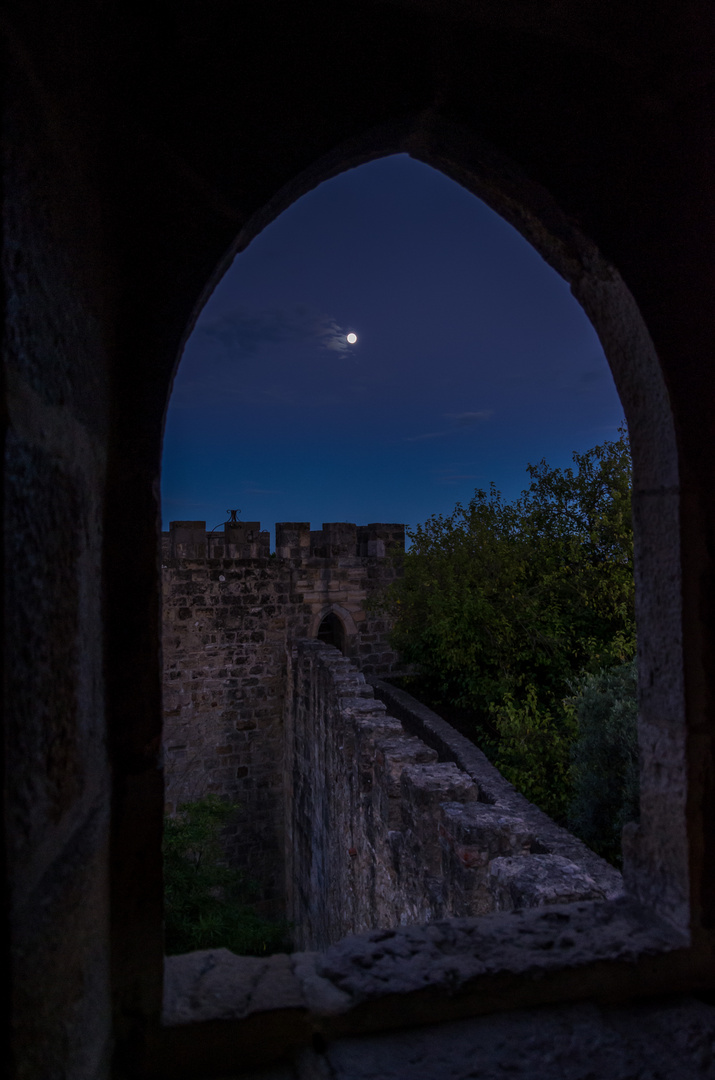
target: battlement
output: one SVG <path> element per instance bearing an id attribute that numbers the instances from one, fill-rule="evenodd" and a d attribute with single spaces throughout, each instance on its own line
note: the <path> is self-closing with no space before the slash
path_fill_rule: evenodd
<path id="1" fill-rule="evenodd" d="M 405 552 L 405 525 L 396 523 L 372 523 L 360 526 L 347 522 L 324 523 L 321 530 L 311 530 L 309 522 L 282 522 L 275 525 L 276 557 L 296 563 L 302 563 L 315 558 L 329 559 L 354 557 L 363 558 L 380 558 Z M 231 522 L 224 525 L 223 531 L 206 532 L 206 521 L 172 521 L 168 532 L 162 533 L 162 553 L 164 558 L 200 560 L 215 558 L 249 559 L 268 558 L 270 554 L 270 535 L 268 531 L 261 531 L 260 522 Z"/>
<path id="2" fill-rule="evenodd" d="M 284 899 L 284 704 L 293 692 L 286 666 L 287 651 L 302 641 L 323 642 L 339 659 L 350 659 L 364 674 L 388 676 L 403 670 L 390 640 L 390 613 L 369 600 L 382 594 L 401 573 L 401 559 L 386 557 L 404 551 L 404 525 L 329 523 L 312 532 L 308 522 L 281 522 L 276 527 L 276 557 L 270 559 L 269 534 L 256 522 L 229 522 L 221 529 L 207 533 L 205 521 L 175 521 L 163 536 L 163 589 L 164 737 L 167 809 L 214 792 L 242 806 L 233 834 L 225 836 L 227 856 L 262 885 L 260 901 L 268 912 L 280 914 Z"/>
<path id="3" fill-rule="evenodd" d="M 268 531 L 261 531 L 259 522 L 234 522 L 226 523 L 222 531 L 206 531 L 206 521 L 172 521 L 169 530 L 162 533 L 162 556 L 166 559 L 178 558 L 196 560 L 219 558 L 246 559 L 268 558 L 270 554 L 270 535 Z"/>

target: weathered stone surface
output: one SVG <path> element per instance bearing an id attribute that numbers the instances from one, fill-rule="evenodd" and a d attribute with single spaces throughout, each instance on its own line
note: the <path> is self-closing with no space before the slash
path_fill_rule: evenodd
<path id="1" fill-rule="evenodd" d="M 489 864 L 489 889 L 493 896 L 496 910 L 506 911 L 549 904 L 574 902 L 578 900 L 605 899 L 604 895 L 593 880 L 579 867 L 559 855 L 536 855 L 498 857 Z"/>
<path id="2" fill-rule="evenodd" d="M 445 803 L 442 807 L 442 824 L 440 833 L 465 866 L 481 866 L 500 855 L 529 854 L 535 841 L 534 834 L 524 820 L 516 815 L 503 812 L 500 808 L 479 802 L 471 802 L 466 805 L 459 803 Z"/>
<path id="3" fill-rule="evenodd" d="M 499 808 L 478 802 L 471 802 L 466 804 L 446 803 L 441 808 L 440 838 L 443 852 L 443 877 L 445 885 L 446 909 L 451 915 L 474 915 L 485 914 L 495 909 L 495 896 L 490 887 L 490 868 L 492 860 L 504 855 L 530 855 L 535 837 L 521 818 L 503 813 Z"/>
<path id="4" fill-rule="evenodd" d="M 502 1080 L 506 1076 L 522 1077 L 526 1080 L 709 1080 L 715 1074 L 715 1009 L 701 1002 L 686 998 L 616 1008 L 585 1004 L 545 1008 L 425 1027 L 414 1031 L 379 1036 L 341 1039 L 329 1044 L 322 1055 L 306 1049 L 295 1063 L 297 1080 Z"/>
<path id="5" fill-rule="evenodd" d="M 481 800 L 502 814 L 522 822 L 527 832 L 533 835 L 531 851 L 559 855 L 583 868 L 608 898 L 615 898 L 622 894 L 624 886 L 621 874 L 593 852 L 581 841 L 566 830 L 558 826 L 542 811 L 532 804 L 511 785 L 488 760 L 482 751 L 441 717 L 405 692 L 381 680 L 370 678 L 377 696 L 385 702 L 390 712 L 402 721 L 405 731 L 421 739 L 438 753 L 441 761 L 453 761 L 478 785 Z M 481 812 L 478 807 L 469 812 L 478 816 Z M 500 854 L 517 854 L 501 850 Z"/>
<path id="6" fill-rule="evenodd" d="M 409 765 L 403 771 L 401 780 L 404 797 L 415 805 L 421 807 L 438 805 L 443 802 L 462 800 L 467 801 L 476 801 L 479 793 L 478 788 L 465 773 L 451 763 L 442 763 Z"/>
<path id="7" fill-rule="evenodd" d="M 457 1014 L 499 1013 L 502 1001 L 529 1005 L 545 986 L 558 996 L 621 995 L 638 986 L 638 962 L 679 947 L 683 939 L 671 928 L 655 921 L 639 905 L 622 900 L 561 905 L 475 919 L 450 919 L 427 926 L 411 926 L 348 937 L 322 954 L 311 952 L 261 959 L 234 956 L 226 950 L 212 950 L 167 959 L 164 1026 L 167 1034 L 176 1031 L 179 1044 L 168 1042 L 167 1049 L 185 1044 L 192 1026 L 203 1025 L 219 1035 L 217 1024 L 223 1024 L 221 1038 L 227 1046 L 246 1046 L 256 1019 L 274 1026 L 277 1057 L 298 1046 L 309 1047 L 313 1032 L 328 1054 L 354 1034 L 377 1033 L 399 1025 L 398 1017 L 412 1024 L 430 1024 Z M 710 1037 L 693 1042 L 705 1063 L 712 1062 Z M 380 1036 L 379 1046 L 399 1045 L 400 1036 Z M 538 1022 L 538 1013 L 523 1013 L 525 1030 Z M 294 1058 L 298 1069 L 311 1057 L 305 1049 Z M 486 1018 L 485 1031 L 500 1023 L 499 1015 Z M 605 959 L 617 965 L 617 978 L 610 978 Z M 495 1063 L 512 1060 L 495 1055 Z M 320 1053 L 314 1064 L 326 1063 Z"/>
<path id="8" fill-rule="evenodd" d="M 165 964 L 163 1020 L 169 1026 L 189 1022 L 245 1017 L 255 1012 L 303 1007 L 305 1003 L 298 981 L 293 975 L 291 960 L 286 954 L 278 954 L 265 958 L 239 957 L 224 948 L 168 957 Z"/>
<path id="9" fill-rule="evenodd" d="M 430 988 L 454 991 L 474 981 L 501 973 L 536 972 L 579 967 L 599 957 L 631 963 L 640 955 L 678 947 L 682 942 L 681 934 L 649 917 L 639 906 L 624 900 L 607 902 L 587 901 L 475 918 L 442 920 L 427 926 L 419 925 L 381 930 L 344 939 L 327 949 L 318 960 L 318 973 L 349 995 L 355 1004 L 380 997 L 387 993 L 406 993 Z"/>
<path id="10" fill-rule="evenodd" d="M 306 641 L 293 648 L 286 715 L 286 817 L 289 911 L 298 948 L 324 948 L 351 932 L 435 922 L 449 916 L 473 916 L 522 907 L 599 898 L 618 892 L 619 874 L 591 852 L 583 862 L 545 853 L 542 836 L 553 837 L 577 857 L 587 850 L 539 811 L 529 816 L 530 805 L 489 765 L 477 774 L 493 792 L 495 784 L 506 785 L 506 797 L 492 803 L 478 801 L 485 793 L 474 775 L 452 761 L 436 761 L 437 752 L 418 738 L 404 734 L 401 723 L 370 695 L 362 675 L 336 650 L 320 642 Z M 440 743 L 444 748 L 457 733 L 450 729 Z M 601 877 L 590 876 L 592 866 Z"/>
<path id="11" fill-rule="evenodd" d="M 689 997 L 663 999 L 618 1007 L 583 1003 L 509 1012 L 487 1017 L 422 1026 L 412 1031 L 336 1039 L 324 1044 L 319 1051 L 309 1046 L 296 1053 L 290 1064 L 258 1072 L 240 1073 L 240 1080 L 456 1080 L 501 1080 L 510 1075 L 530 1080 L 710 1080 L 715 1070 L 715 1008 Z M 220 1080 L 235 1080 L 226 1075 Z"/>
<path id="12" fill-rule="evenodd" d="M 376 770 L 382 771 L 378 788 L 380 801 L 379 812 L 387 823 L 388 829 L 399 830 L 402 826 L 402 796 L 401 775 L 407 765 L 435 763 L 438 755 L 419 739 L 402 735 L 380 740 L 375 746 L 375 756 Z"/>
<path id="13" fill-rule="evenodd" d="M 314 636 L 325 610 L 336 610 L 346 625 L 345 648 L 368 672 L 389 673 L 398 661 L 388 644 L 389 623 L 366 608 L 367 597 L 390 581 L 399 570 L 393 560 L 368 556 L 365 537 L 383 532 L 391 556 L 404 549 L 404 526 L 328 524 L 319 534 L 298 522 L 277 526 L 277 558 L 269 558 L 268 533 L 261 532 L 259 522 L 229 523 L 223 532 L 206 533 L 205 522 L 171 522 L 170 532 L 163 535 L 164 752 L 167 811 L 174 812 L 179 804 L 214 792 L 239 805 L 223 836 L 228 857 L 260 884 L 262 910 L 281 915 L 285 903 L 283 760 L 286 681 L 286 649 L 291 642 Z M 386 711 L 364 679 L 341 657 L 344 676 L 337 664 L 333 678 L 344 682 L 340 707 L 374 717 Z"/>

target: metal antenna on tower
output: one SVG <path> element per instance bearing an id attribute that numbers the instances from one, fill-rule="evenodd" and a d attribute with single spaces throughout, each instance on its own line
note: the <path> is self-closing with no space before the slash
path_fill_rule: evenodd
<path id="1" fill-rule="evenodd" d="M 213 532 L 220 527 L 227 525 L 236 525 L 240 523 L 237 516 L 241 513 L 240 507 L 239 509 L 228 509 L 226 512 L 230 515 L 229 519 L 216 525 L 209 531 Z"/>

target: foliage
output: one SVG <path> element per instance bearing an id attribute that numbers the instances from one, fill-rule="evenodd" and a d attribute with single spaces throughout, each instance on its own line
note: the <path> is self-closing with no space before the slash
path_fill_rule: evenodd
<path id="1" fill-rule="evenodd" d="M 559 820 L 563 820 L 568 800 L 569 749 L 576 730 L 571 699 L 584 676 L 629 659 L 635 652 L 635 637 L 629 445 L 623 427 L 619 439 L 573 455 L 575 468 L 553 469 L 544 462 L 527 466 L 531 484 L 514 503 L 506 503 L 494 486 L 477 491 L 466 507 L 458 503 L 451 516 L 436 515 L 410 533 L 412 545 L 404 560 L 404 574 L 387 595 L 396 622 L 392 640 L 406 662 L 417 664 L 426 693 L 433 701 L 474 711 L 475 737 L 510 779 Z"/>
<path id="2" fill-rule="evenodd" d="M 494 709 L 498 739 L 495 763 L 504 776 L 531 801 L 540 806 L 556 820 L 565 820 L 569 794 L 569 750 L 576 731 L 576 722 L 573 708 L 567 698 L 562 704 L 563 712 L 558 718 L 538 704 L 536 687 L 529 685 L 521 703 L 517 704 L 511 694 L 507 694 L 503 702 Z"/>
<path id="3" fill-rule="evenodd" d="M 224 861 L 220 835 L 229 817 L 237 808 L 213 795 L 181 805 L 177 817 L 165 819 L 164 834 L 165 940 L 167 955 L 223 946 L 240 955 L 266 955 L 286 948 L 287 925 L 274 923 L 258 915 L 248 901 L 253 888 L 241 872 L 229 867 Z"/>
<path id="4" fill-rule="evenodd" d="M 637 673 L 635 660 L 587 678 L 577 699 L 578 733 L 572 748 L 573 797 L 568 810 L 568 826 L 599 854 L 615 863 L 620 862 L 621 832 L 627 822 L 639 819 L 639 783 L 637 729 Z"/>

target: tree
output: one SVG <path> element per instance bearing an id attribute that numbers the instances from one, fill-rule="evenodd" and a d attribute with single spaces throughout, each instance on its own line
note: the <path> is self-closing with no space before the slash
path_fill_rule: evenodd
<path id="1" fill-rule="evenodd" d="M 621 835 L 624 824 L 639 818 L 639 781 L 637 723 L 637 669 L 634 660 L 587 678 L 575 702 L 578 721 L 578 732 L 571 749 L 573 793 L 568 810 L 568 826 L 598 853 L 615 863 L 621 862 Z"/>
<path id="2" fill-rule="evenodd" d="M 393 641 L 406 661 L 417 664 L 424 692 L 435 702 L 473 711 L 475 737 L 511 781 L 558 819 L 564 820 L 568 802 L 569 750 L 577 728 L 572 698 L 585 675 L 631 659 L 635 650 L 635 632 L 630 499 L 631 469 L 627 434 L 622 426 L 619 437 L 573 457 L 575 468 L 550 468 L 545 461 L 527 467 L 531 484 L 516 501 L 507 504 L 492 484 L 488 493 L 478 489 L 466 507 L 458 504 L 450 517 L 436 515 L 410 533 L 412 547 L 405 557 L 403 576 L 392 588 L 389 600 L 395 620 Z"/>

